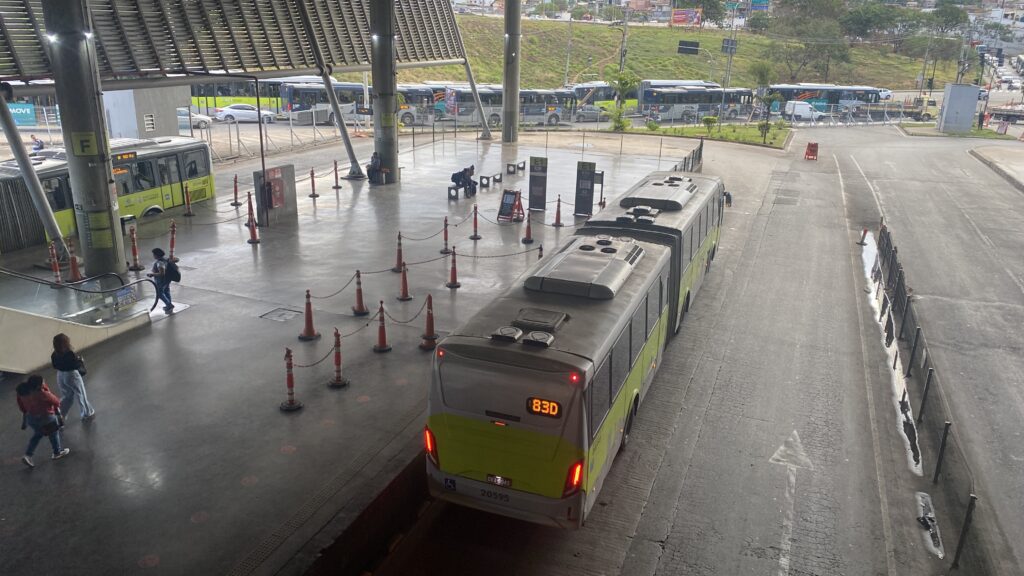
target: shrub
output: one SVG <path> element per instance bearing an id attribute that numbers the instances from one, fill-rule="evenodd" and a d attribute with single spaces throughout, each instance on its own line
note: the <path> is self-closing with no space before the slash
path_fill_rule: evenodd
<path id="1" fill-rule="evenodd" d="M 648 120 L 646 123 L 646 127 L 649 131 L 654 132 L 658 131 L 660 129 L 660 125 L 656 122 L 652 120 Z"/>
<path id="2" fill-rule="evenodd" d="M 718 117 L 714 116 L 705 116 L 702 118 L 702 122 L 706 130 L 709 137 L 714 126 L 718 123 Z"/>

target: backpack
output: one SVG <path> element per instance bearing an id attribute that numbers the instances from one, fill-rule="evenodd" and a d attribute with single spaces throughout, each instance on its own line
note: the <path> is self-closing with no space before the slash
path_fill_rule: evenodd
<path id="1" fill-rule="evenodd" d="M 168 260 L 165 266 L 165 276 L 169 282 L 171 281 L 176 282 L 180 282 L 181 278 L 180 270 L 176 263 L 172 261 Z"/>
<path id="2" fill-rule="evenodd" d="M 461 172 L 457 172 L 452 174 L 451 179 L 452 183 L 459 184 L 461 180 Z"/>

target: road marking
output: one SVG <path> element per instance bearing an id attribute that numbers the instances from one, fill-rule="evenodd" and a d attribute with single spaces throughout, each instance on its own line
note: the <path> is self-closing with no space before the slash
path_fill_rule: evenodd
<path id="1" fill-rule="evenodd" d="M 851 153 L 850 157 L 867 184 L 874 198 L 880 215 L 884 216 L 884 212 L 882 206 L 880 198 L 874 186 L 868 178 L 854 156 Z M 837 162 L 837 171 L 838 169 L 838 160 Z"/>
<path id="2" fill-rule="evenodd" d="M 865 339 L 864 315 L 863 304 L 855 282 L 852 286 L 857 313 L 858 332 L 861 345 L 862 373 L 870 424 L 872 444 L 879 498 L 880 512 L 882 523 L 886 557 L 887 573 L 891 576 L 897 573 L 893 543 L 892 529 L 890 523 L 890 512 L 887 497 L 887 490 L 885 478 L 882 469 L 882 460 L 875 405 L 870 380 L 867 376 L 870 369 L 868 361 L 868 345 Z M 849 214 L 841 172 L 839 172 L 841 188 L 841 193 L 844 215 L 849 223 Z M 851 251 L 851 262 L 854 268 L 855 278 L 861 267 L 857 266 L 857 262 L 860 258 L 856 251 Z M 838 172 L 839 168 L 838 160 L 833 153 Z M 881 215 L 881 205 L 879 211 Z"/>
<path id="3" fill-rule="evenodd" d="M 768 461 L 772 463 L 786 466 L 788 475 L 783 510 L 783 529 L 780 547 L 778 576 L 788 576 L 790 572 L 790 558 L 795 511 L 796 489 L 796 471 L 800 468 L 813 470 L 814 468 L 800 441 L 798 433 L 795 429 Z"/>

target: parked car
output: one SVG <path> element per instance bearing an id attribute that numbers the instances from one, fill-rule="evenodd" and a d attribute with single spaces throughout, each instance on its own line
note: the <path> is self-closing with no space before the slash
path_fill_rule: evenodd
<path id="1" fill-rule="evenodd" d="M 212 118 L 206 115 L 195 113 L 191 113 L 191 128 L 195 128 L 206 129 L 212 122 Z M 177 114 L 179 130 L 190 129 L 189 120 L 190 114 L 188 108 L 177 108 Z"/>
<path id="2" fill-rule="evenodd" d="M 989 92 L 988 90 L 984 88 L 980 88 L 979 91 L 978 100 L 981 101 L 987 100 L 989 96 Z"/>
<path id="3" fill-rule="evenodd" d="M 798 101 L 790 101 L 786 102 L 782 115 L 784 118 L 797 121 L 804 120 L 808 120 L 816 122 L 820 119 L 831 116 L 829 114 L 817 110 L 810 102 Z"/>
<path id="4" fill-rule="evenodd" d="M 881 88 L 879 91 L 879 96 L 881 100 L 888 100 L 892 99 L 893 95 L 892 91 L 888 89 Z"/>
<path id="5" fill-rule="evenodd" d="M 264 123 L 272 123 L 275 119 L 275 114 L 267 109 L 257 111 L 256 107 L 248 104 L 232 104 L 221 108 L 216 108 L 215 113 L 217 120 L 223 121 L 252 122 L 261 121 Z"/>
<path id="6" fill-rule="evenodd" d="M 606 120 L 609 118 L 607 111 L 593 104 L 587 104 L 577 108 L 575 115 L 576 122 L 580 122 L 591 121 L 596 122 Z"/>

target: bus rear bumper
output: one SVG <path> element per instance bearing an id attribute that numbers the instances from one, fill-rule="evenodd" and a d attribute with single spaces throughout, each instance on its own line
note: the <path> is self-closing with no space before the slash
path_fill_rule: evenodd
<path id="1" fill-rule="evenodd" d="M 457 504 L 487 512 L 510 517 L 534 523 L 568 529 L 579 528 L 582 524 L 582 514 L 585 494 L 582 490 L 567 498 L 555 499 L 501 487 L 495 485 L 445 473 L 439 470 L 429 460 L 426 462 L 428 486 L 432 496 Z"/>

